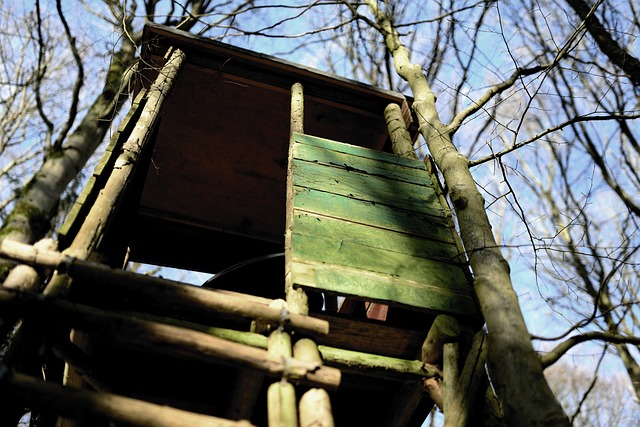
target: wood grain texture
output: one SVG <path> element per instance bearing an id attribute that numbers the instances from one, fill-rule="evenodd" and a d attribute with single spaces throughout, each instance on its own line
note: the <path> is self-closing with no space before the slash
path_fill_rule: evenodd
<path id="1" fill-rule="evenodd" d="M 422 161 L 301 134 L 294 134 L 290 170 L 289 214 L 291 231 L 288 237 L 289 267 L 294 285 L 396 305 L 416 308 L 428 311 L 475 315 L 477 310 L 469 280 L 468 268 L 459 262 L 459 255 L 447 214 Z"/>

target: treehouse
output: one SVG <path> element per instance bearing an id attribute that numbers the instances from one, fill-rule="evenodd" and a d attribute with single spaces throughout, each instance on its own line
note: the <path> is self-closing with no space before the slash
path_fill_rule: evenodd
<path id="1" fill-rule="evenodd" d="M 52 269 L 43 298 L 24 293 L 12 299 L 12 310 L 34 327 L 23 333 L 38 337 L 37 329 L 72 331 L 47 335 L 64 342 L 55 344 L 59 376 L 54 369 L 47 382 L 29 378 L 14 367 L 0 387 L 20 405 L 65 418 L 68 425 L 256 425 L 420 426 L 435 405 L 444 406 L 445 417 L 465 415 L 474 401 L 456 402 L 456 390 L 472 390 L 483 372 L 467 375 L 483 349 L 474 336 L 484 323 L 473 295 L 470 273 L 448 207 L 428 160 L 421 162 L 396 143 L 401 137 L 410 147 L 418 136 L 410 113 L 410 98 L 270 57 L 156 25 L 146 25 L 133 102 L 95 172 L 59 233 L 59 253 L 3 242 L 2 256 Z M 124 270 L 133 262 L 207 273 L 211 277 L 200 286 Z M 400 133 L 388 123 L 399 123 Z"/>

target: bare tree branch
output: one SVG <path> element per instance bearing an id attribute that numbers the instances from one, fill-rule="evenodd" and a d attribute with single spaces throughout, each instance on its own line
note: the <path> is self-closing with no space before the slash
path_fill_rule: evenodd
<path id="1" fill-rule="evenodd" d="M 541 139 L 546 136 L 554 133 L 576 123 L 583 122 L 600 121 L 619 120 L 636 119 L 640 118 L 640 113 L 636 114 L 619 114 L 621 113 L 605 114 L 591 113 L 583 116 L 575 116 L 572 118 L 547 129 L 537 134 L 532 137 L 514 144 L 509 147 L 487 156 L 469 162 L 469 167 L 474 167 L 479 165 L 502 157 L 523 147 Z"/>
<path id="2" fill-rule="evenodd" d="M 548 367 L 557 361 L 573 347 L 579 344 L 595 340 L 617 344 L 629 344 L 640 345 L 640 337 L 628 336 L 604 332 L 589 332 L 573 336 L 559 344 L 551 351 L 545 354 L 540 357 L 542 363 L 544 367 Z"/>
<path id="3" fill-rule="evenodd" d="M 597 5 L 590 9 L 585 1 L 581 0 L 567 0 L 567 2 L 584 22 L 587 30 L 591 35 L 599 46 L 601 51 L 617 66 L 625 72 L 634 85 L 640 86 L 640 61 L 627 50 L 620 46 L 592 12 Z"/>

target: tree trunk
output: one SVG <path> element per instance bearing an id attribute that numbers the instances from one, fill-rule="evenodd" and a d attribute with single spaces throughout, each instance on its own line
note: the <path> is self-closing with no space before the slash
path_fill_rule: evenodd
<path id="1" fill-rule="evenodd" d="M 400 43 L 399 36 L 388 16 L 379 9 L 376 0 L 367 0 L 386 45 L 392 56 L 396 70 L 401 77 L 408 82 L 414 96 L 413 108 L 418 118 L 420 131 L 450 191 L 450 197 L 457 215 L 461 236 L 474 276 L 474 286 L 488 330 L 488 364 L 492 381 L 498 396 L 503 402 L 507 424 L 514 426 L 568 426 L 569 422 L 544 378 L 540 361 L 532 346 L 520 307 L 510 279 L 509 265 L 502 255 L 492 233 L 491 226 L 484 207 L 484 199 L 478 190 L 468 167 L 468 160 L 456 150 L 451 141 L 452 130 L 441 122 L 435 104 L 435 97 L 419 65 L 411 63 L 408 50 Z"/>
<path id="2" fill-rule="evenodd" d="M 128 92 L 122 90 L 133 75 L 132 68 L 135 61 L 136 48 L 132 41 L 124 37 L 120 50 L 113 56 L 102 93 L 98 96 L 78 126 L 60 150 L 50 152 L 39 170 L 25 187 L 13 210 L 8 216 L 0 231 L 0 240 L 5 238 L 25 243 L 33 243 L 44 237 L 51 227 L 51 219 L 54 215 L 61 196 L 71 181 L 75 178 L 85 165 L 87 161 L 101 143 L 124 102 L 129 96 Z"/>

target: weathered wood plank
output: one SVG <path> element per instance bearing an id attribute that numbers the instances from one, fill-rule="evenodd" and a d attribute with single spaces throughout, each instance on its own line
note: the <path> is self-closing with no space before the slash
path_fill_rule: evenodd
<path id="1" fill-rule="evenodd" d="M 317 147 L 341 153 L 357 155 L 382 162 L 386 162 L 395 165 L 400 165 L 420 169 L 426 168 L 421 162 L 387 153 L 374 150 L 367 150 L 362 147 L 335 141 L 305 134 L 294 133 L 294 138 L 296 143 Z"/>
<path id="2" fill-rule="evenodd" d="M 293 159 L 294 186 L 309 188 L 348 197 L 371 202 L 373 204 L 381 204 L 418 213 L 431 215 L 438 218 L 445 218 L 443 209 L 435 192 L 432 187 L 407 182 L 370 174 L 362 169 L 355 168 L 351 169 L 344 167 L 329 167 L 318 163 Z"/>
<path id="3" fill-rule="evenodd" d="M 470 290 L 466 292 L 457 292 L 446 285 L 438 285 L 415 282 L 386 275 L 342 267 L 336 268 L 329 265 L 319 263 L 315 264 L 304 263 L 302 259 L 294 259 L 292 266 L 292 272 L 298 285 L 319 289 L 340 294 L 359 297 L 385 303 L 396 304 L 420 308 L 429 311 L 449 313 L 467 316 L 478 316 L 478 309 Z"/>
<path id="4" fill-rule="evenodd" d="M 418 257 L 408 254 L 389 251 L 358 244 L 345 239 L 335 239 L 322 236 L 308 236 L 293 234 L 293 242 L 294 260 L 299 259 L 304 261 L 331 264 L 337 267 L 343 267 L 386 275 L 397 281 L 406 280 L 417 284 L 406 286 L 419 286 L 423 283 L 425 288 L 430 286 L 443 287 L 461 292 L 470 293 L 471 289 L 464 271 L 460 266 L 452 265 L 441 261 Z"/>
<path id="5" fill-rule="evenodd" d="M 454 241 L 451 232 L 443 223 L 431 216 L 398 209 L 385 205 L 324 192 L 312 189 L 305 189 L 295 188 L 294 193 L 294 208 L 299 210 L 364 224 L 410 234 L 417 236 L 449 243 Z"/>
<path id="6" fill-rule="evenodd" d="M 329 150 L 310 145 L 296 144 L 294 151 L 294 157 L 299 160 L 312 161 L 325 166 L 331 166 L 345 168 L 348 170 L 362 170 L 369 174 L 383 177 L 391 179 L 404 181 L 428 187 L 431 187 L 433 184 L 425 168 L 424 163 L 417 161 L 417 165 L 408 165 L 392 161 L 401 157 L 385 154 L 390 157 L 389 161 L 383 161 L 349 153 L 343 153 L 339 151 Z M 365 151 L 360 148 L 360 151 Z"/>
<path id="7" fill-rule="evenodd" d="M 394 252 L 452 263 L 459 263 L 459 255 L 455 242 L 448 243 L 416 236 L 387 229 L 374 227 L 368 225 L 351 222 L 307 212 L 297 211 L 294 219 L 295 235 L 320 236 L 338 241 L 347 240 L 359 245 Z"/>

